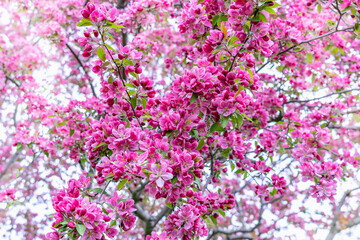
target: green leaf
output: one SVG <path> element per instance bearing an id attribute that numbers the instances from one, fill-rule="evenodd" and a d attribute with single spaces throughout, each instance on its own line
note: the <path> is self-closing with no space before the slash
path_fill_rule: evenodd
<path id="1" fill-rule="evenodd" d="M 178 179 L 176 175 L 175 177 L 171 179 L 171 182 L 173 186 L 177 183 Z"/>
<path id="2" fill-rule="evenodd" d="M 268 22 L 268 21 L 264 15 L 260 12 L 258 14 L 258 18 L 263 22 Z"/>
<path id="3" fill-rule="evenodd" d="M 173 207 L 172 203 L 167 203 L 169 202 L 165 201 L 165 205 L 171 209 L 173 208 Z"/>
<path id="4" fill-rule="evenodd" d="M 117 31 L 118 31 L 125 28 L 124 26 L 115 24 L 112 24 L 111 27 L 112 28 L 116 30 Z"/>
<path id="5" fill-rule="evenodd" d="M 230 38 L 229 43 L 230 45 L 235 42 L 239 40 L 237 36 L 235 34 L 234 36 Z"/>
<path id="6" fill-rule="evenodd" d="M 113 84 L 113 76 L 111 74 L 108 80 L 109 85 L 110 84 Z"/>
<path id="7" fill-rule="evenodd" d="M 277 194 L 277 189 L 275 188 L 273 188 L 272 193 L 271 191 L 270 195 L 273 196 Z"/>
<path id="8" fill-rule="evenodd" d="M 106 143 L 104 142 L 102 142 L 96 146 L 92 151 L 94 151 L 98 149 L 100 147 L 106 145 Z"/>
<path id="9" fill-rule="evenodd" d="M 21 143 L 17 143 L 17 151 L 18 153 L 21 149 L 22 151 L 23 145 Z"/>
<path id="10" fill-rule="evenodd" d="M 241 115 L 237 115 L 237 128 L 240 129 L 243 123 L 243 117 Z"/>
<path id="11" fill-rule="evenodd" d="M 213 222 L 216 227 L 218 223 L 217 224 L 217 219 L 212 215 L 209 216 L 212 221 Z"/>
<path id="12" fill-rule="evenodd" d="M 128 90 L 129 95 L 131 96 L 136 94 L 136 91 L 132 90 Z"/>
<path id="13" fill-rule="evenodd" d="M 357 33 L 360 34 L 360 24 L 359 23 L 355 23 L 354 28 Z"/>
<path id="14" fill-rule="evenodd" d="M 252 73 L 251 69 L 248 68 L 247 70 L 251 79 L 253 79 L 253 71 Z"/>
<path id="15" fill-rule="evenodd" d="M 96 188 L 92 189 L 92 191 L 100 194 L 101 192 L 102 194 L 103 189 L 101 188 Z"/>
<path id="16" fill-rule="evenodd" d="M 122 189 L 128 181 L 128 178 L 124 178 L 121 182 L 120 181 L 117 187 L 117 189 L 118 191 Z"/>
<path id="17" fill-rule="evenodd" d="M 85 168 L 86 159 L 84 157 L 80 159 L 80 164 L 83 169 Z"/>
<path id="18" fill-rule="evenodd" d="M 219 15 L 215 15 L 212 19 L 212 26 L 215 26 L 216 25 L 218 20 L 220 17 Z"/>
<path id="19" fill-rule="evenodd" d="M 61 126 L 66 125 L 66 124 L 68 120 L 64 120 L 63 122 L 57 124 L 57 126 Z"/>
<path id="20" fill-rule="evenodd" d="M 50 155 L 48 151 L 43 151 L 43 152 L 48 158 Z"/>
<path id="21" fill-rule="evenodd" d="M 221 132 L 226 130 L 221 126 L 220 127 L 219 122 L 217 122 L 215 123 L 211 126 L 210 131 L 212 133 L 216 131 L 217 131 Z"/>
<path id="22" fill-rule="evenodd" d="M 281 7 L 281 5 L 279 3 L 273 1 L 274 5 L 270 7 L 273 8 Z"/>
<path id="23" fill-rule="evenodd" d="M 197 138 L 199 137 L 198 132 L 197 130 L 192 130 L 193 133 L 196 139 Z"/>
<path id="24" fill-rule="evenodd" d="M 152 172 L 148 170 L 144 169 L 142 169 L 142 171 L 146 176 L 148 179 L 151 173 L 152 175 Z"/>
<path id="25" fill-rule="evenodd" d="M 351 10 L 352 15 L 356 16 L 356 12 L 357 13 L 356 9 L 352 6 L 350 10 Z"/>
<path id="26" fill-rule="evenodd" d="M 353 7 L 351 6 L 347 6 L 349 7 L 344 8 L 342 12 L 343 13 L 345 13 Z"/>
<path id="27" fill-rule="evenodd" d="M 235 163 L 232 161 L 230 161 L 231 171 L 233 172 L 235 168 Z"/>
<path id="28" fill-rule="evenodd" d="M 82 224 L 77 223 L 76 225 L 76 229 L 80 236 L 81 234 L 81 236 L 85 233 L 86 229 L 86 226 Z"/>
<path id="29" fill-rule="evenodd" d="M 317 184 L 319 184 L 319 178 L 315 176 L 314 177 L 314 182 Z"/>
<path id="30" fill-rule="evenodd" d="M 97 54 L 98 56 L 103 62 L 106 61 L 106 57 L 105 50 L 101 47 L 99 47 L 97 51 Z"/>
<path id="31" fill-rule="evenodd" d="M 205 143 L 204 139 L 202 139 L 204 138 L 200 139 L 197 149 L 197 150 L 201 150 Z"/>
<path id="32" fill-rule="evenodd" d="M 230 117 L 226 117 L 222 116 L 221 119 L 221 126 L 224 128 L 227 126 L 229 121 Z"/>
<path id="33" fill-rule="evenodd" d="M 280 149 L 277 151 L 281 154 L 284 154 L 285 152 L 285 150 L 283 146 L 280 146 Z"/>
<path id="34" fill-rule="evenodd" d="M 107 44 L 105 44 L 106 47 L 114 52 L 116 52 L 116 50 L 114 48 Z M 110 66 L 110 63 L 109 64 Z M 105 64 L 104 65 L 105 67 Z"/>
<path id="35" fill-rule="evenodd" d="M 107 34 L 111 40 L 115 41 L 113 35 L 109 32 L 107 32 Z"/>
<path id="36" fill-rule="evenodd" d="M 76 25 L 80 27 L 83 26 L 92 26 L 93 24 L 91 20 L 87 18 L 82 18 L 84 19 L 81 19 L 79 23 Z"/>
<path id="37" fill-rule="evenodd" d="M 112 220 L 110 223 L 110 226 L 108 227 L 112 227 L 116 225 L 116 220 Z"/>
<path id="38" fill-rule="evenodd" d="M 313 63 L 314 57 L 313 59 L 313 55 L 311 53 L 307 53 L 306 56 L 306 62 L 310 64 Z"/>
<path id="39" fill-rule="evenodd" d="M 195 93 L 193 93 L 190 100 L 190 104 L 194 103 L 196 101 L 198 97 L 199 96 Z"/>
<path id="40" fill-rule="evenodd" d="M 232 149 L 228 148 L 224 150 L 220 153 L 226 158 L 228 158 L 231 150 Z"/>
<path id="41" fill-rule="evenodd" d="M 61 225 L 63 226 L 59 228 L 58 231 L 61 232 L 65 232 L 67 229 L 67 225 Z"/>
<path id="42" fill-rule="evenodd" d="M 240 114 L 248 120 L 252 122 L 254 121 L 248 117 L 245 113 L 242 113 Z"/>
<path id="43" fill-rule="evenodd" d="M 74 129 L 70 129 L 70 137 L 74 134 L 75 130 Z"/>
<path id="44" fill-rule="evenodd" d="M 144 111 L 146 109 L 147 101 L 149 101 L 145 98 L 141 98 L 142 104 Z"/>
<path id="45" fill-rule="evenodd" d="M 225 213 L 222 209 L 218 209 L 218 211 L 225 219 Z"/>
<path id="46" fill-rule="evenodd" d="M 131 98 L 131 105 L 135 110 L 137 102 L 137 98 L 136 97 L 132 97 L 134 98 Z"/>
<path id="47" fill-rule="evenodd" d="M 269 13 L 273 15 L 277 15 L 275 11 L 271 8 L 269 7 L 265 7 L 264 10 Z"/>
<path id="48" fill-rule="evenodd" d="M 317 7 L 318 13 L 321 13 L 322 7 L 321 3 L 320 5 L 319 3 Z"/>

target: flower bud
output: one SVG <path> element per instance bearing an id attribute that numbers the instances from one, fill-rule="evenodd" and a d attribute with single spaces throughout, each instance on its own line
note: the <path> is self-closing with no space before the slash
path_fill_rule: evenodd
<path id="1" fill-rule="evenodd" d="M 85 18 L 89 18 L 90 14 L 88 10 L 85 9 L 81 11 L 82 16 Z"/>
<path id="2" fill-rule="evenodd" d="M 91 14 L 95 9 L 95 5 L 94 4 L 89 2 L 86 7 L 87 7 L 87 9 Z"/>

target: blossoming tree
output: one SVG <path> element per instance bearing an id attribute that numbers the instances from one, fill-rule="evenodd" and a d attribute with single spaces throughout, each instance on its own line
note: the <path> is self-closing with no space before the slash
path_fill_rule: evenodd
<path id="1" fill-rule="evenodd" d="M 360 1 L 340 0 L 273 1 L 253 0 L 83 0 L 27 0 L 11 1 L 1 0 L 0 55 L 1 127 L 3 134 L 0 151 L 1 211 L 0 218 L 5 238 L 34 239 L 147 239 L 282 239 L 293 234 L 293 229 L 310 238 L 332 239 L 341 231 L 360 224 L 358 191 L 360 120 L 359 82 L 360 58 Z M 47 208 L 54 214 L 43 214 Z"/>

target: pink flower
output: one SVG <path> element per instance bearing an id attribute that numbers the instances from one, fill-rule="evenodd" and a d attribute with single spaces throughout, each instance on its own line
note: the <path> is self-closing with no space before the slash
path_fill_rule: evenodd
<path id="1" fill-rule="evenodd" d="M 110 238 L 115 238 L 116 234 L 117 236 L 119 232 L 116 228 L 110 227 L 112 228 L 107 228 L 105 232 L 106 235 Z"/>
<path id="2" fill-rule="evenodd" d="M 160 166 L 156 164 L 152 164 L 151 167 L 152 172 L 153 172 L 150 176 L 150 181 L 155 181 L 158 187 L 162 188 L 164 186 L 164 182 L 173 178 L 173 174 L 167 171 L 170 169 L 168 168 L 167 164 L 161 164 Z"/>
<path id="3" fill-rule="evenodd" d="M 232 101 L 221 101 L 217 109 L 217 110 L 219 114 L 223 114 L 224 116 L 228 116 L 235 112 L 236 110 L 235 103 Z"/>
<path id="4" fill-rule="evenodd" d="M 50 232 L 52 233 L 47 233 L 46 236 L 47 239 L 52 240 L 59 240 L 59 233 L 57 232 Z"/>
<path id="5" fill-rule="evenodd" d="M 124 214 L 126 215 L 122 216 L 121 226 L 125 232 L 126 231 L 127 231 L 131 229 L 135 225 L 136 217 L 134 215 L 130 214 Z"/>

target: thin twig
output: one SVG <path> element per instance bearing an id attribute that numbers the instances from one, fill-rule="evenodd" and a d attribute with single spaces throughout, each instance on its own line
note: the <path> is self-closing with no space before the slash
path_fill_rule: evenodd
<path id="1" fill-rule="evenodd" d="M 288 52 L 296 47 L 301 45 L 304 44 L 309 44 L 313 41 L 319 40 L 320 39 L 331 35 L 338 32 L 346 32 L 354 29 L 354 27 L 349 27 L 347 28 L 338 30 L 338 29 L 334 31 L 330 32 L 327 33 L 319 36 L 312 39 L 306 40 L 294 45 L 287 49 L 278 53 L 275 55 L 276 57 L 281 55 L 287 52 Z M 272 58 L 264 64 L 258 69 L 256 71 L 257 74 L 260 71 L 271 62 L 273 58 Z"/>
<path id="2" fill-rule="evenodd" d="M 67 42 L 66 45 L 68 49 L 69 49 L 78 62 L 81 67 L 85 73 L 86 74 L 89 76 L 88 72 L 85 68 L 78 56 L 70 46 Z M 95 97 L 97 98 L 96 92 L 95 91 L 94 86 L 93 86 L 91 81 L 89 77 L 88 80 L 88 81 L 91 88 L 92 92 L 94 96 Z"/>
<path id="3" fill-rule="evenodd" d="M 112 180 L 109 180 L 104 188 L 101 193 L 97 201 L 97 203 L 100 203 L 101 199 L 105 192 L 111 181 Z"/>
<path id="4" fill-rule="evenodd" d="M 106 45 L 103 36 L 103 34 L 101 34 L 101 37 L 103 45 L 104 46 L 116 67 L 118 75 L 122 82 L 122 84 L 125 88 L 125 92 L 126 92 L 129 99 L 128 102 L 134 114 L 134 116 L 138 122 L 142 130 L 144 130 L 143 126 L 142 126 L 140 121 L 136 115 L 135 109 L 134 108 L 131 103 L 132 98 L 131 97 L 129 93 L 126 88 L 126 85 L 123 78 L 122 77 L 120 68 L 113 57 Z"/>
<path id="5" fill-rule="evenodd" d="M 283 104 L 296 103 L 304 103 L 312 101 L 314 101 L 329 97 L 334 95 L 341 94 L 354 91 L 360 91 L 360 88 L 355 88 L 357 89 L 342 90 L 344 91 L 335 92 L 321 97 L 305 100 L 294 100 L 286 102 Z"/>

